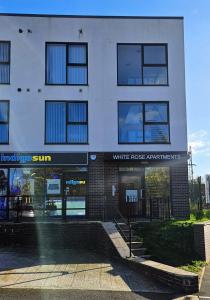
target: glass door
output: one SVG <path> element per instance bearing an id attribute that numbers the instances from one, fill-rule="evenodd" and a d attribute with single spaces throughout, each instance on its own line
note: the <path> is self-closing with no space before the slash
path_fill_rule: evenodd
<path id="1" fill-rule="evenodd" d="M 122 214 L 126 217 L 144 217 L 146 213 L 145 193 L 144 188 L 144 174 L 142 169 L 142 172 L 134 173 L 136 172 L 121 173 L 120 176 L 120 196 L 119 207 Z"/>
<path id="2" fill-rule="evenodd" d="M 59 168 L 47 168 L 46 171 L 46 187 L 45 208 L 45 216 L 50 217 L 62 217 L 63 215 L 63 201 L 62 182 L 63 170 Z"/>
<path id="3" fill-rule="evenodd" d="M 66 217 L 85 217 L 86 215 L 86 198 L 87 182 L 87 178 L 85 173 L 65 173 L 64 176 L 64 191 L 65 195 L 64 200 L 64 212 Z"/>

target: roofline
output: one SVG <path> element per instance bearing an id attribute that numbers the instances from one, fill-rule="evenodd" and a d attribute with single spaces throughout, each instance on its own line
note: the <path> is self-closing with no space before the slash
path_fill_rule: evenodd
<path id="1" fill-rule="evenodd" d="M 96 15 L 74 15 L 48 14 L 31 14 L 13 13 L 0 13 L 0 16 L 11 16 L 30 17 L 46 17 L 65 18 L 93 18 L 112 19 L 179 19 L 183 20 L 185 18 L 182 16 L 122 16 Z"/>

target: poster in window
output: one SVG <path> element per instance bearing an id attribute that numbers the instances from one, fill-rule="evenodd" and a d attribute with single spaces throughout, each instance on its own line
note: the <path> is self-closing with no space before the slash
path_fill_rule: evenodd
<path id="1" fill-rule="evenodd" d="M 25 196 L 29 196 L 34 195 L 34 180 L 35 179 L 31 178 L 30 169 L 14 168 L 16 169 L 11 168 L 10 171 L 10 191 L 11 195 L 20 196 L 18 195 Z"/>
<path id="2" fill-rule="evenodd" d="M 21 191 L 21 195 L 34 195 L 34 179 L 23 179 L 22 184 Z"/>
<path id="3" fill-rule="evenodd" d="M 47 179 L 47 194 L 49 195 L 53 195 L 60 194 L 61 192 L 61 180 L 59 179 Z"/>
<path id="4" fill-rule="evenodd" d="M 8 174 L 8 170 L 6 169 L 0 169 L 0 196 L 6 196 L 7 194 L 7 190 Z"/>
<path id="5" fill-rule="evenodd" d="M 138 190 L 126 190 L 126 202 L 137 202 L 138 200 Z"/>

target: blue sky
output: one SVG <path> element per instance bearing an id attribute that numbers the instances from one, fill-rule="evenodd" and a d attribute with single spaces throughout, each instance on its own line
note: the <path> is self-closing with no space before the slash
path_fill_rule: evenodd
<path id="1" fill-rule="evenodd" d="M 0 12 L 23 13 L 69 14 L 109 15 L 121 15 L 162 16 L 184 16 L 185 20 L 185 50 L 186 72 L 186 86 L 187 104 L 188 130 L 189 144 L 191 144 L 193 149 L 193 158 L 196 165 L 195 170 L 195 175 L 203 175 L 210 172 L 210 99 L 210 17 L 209 13 L 210 9 L 210 0 L 149 0 L 68 0 L 0 0 Z"/>

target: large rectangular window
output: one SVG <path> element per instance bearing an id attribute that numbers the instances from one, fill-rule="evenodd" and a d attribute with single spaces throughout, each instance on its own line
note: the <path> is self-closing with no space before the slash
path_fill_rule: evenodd
<path id="1" fill-rule="evenodd" d="M 88 85 L 88 64 L 87 59 L 87 43 L 46 43 L 46 84 L 65 85 Z"/>
<path id="2" fill-rule="evenodd" d="M 167 44 L 118 44 L 117 48 L 118 54 L 118 85 L 168 85 L 168 67 L 167 48 Z"/>
<path id="3" fill-rule="evenodd" d="M 169 107 L 168 102 L 118 102 L 118 126 L 119 134 L 118 140 L 120 144 L 135 143 L 170 143 L 169 124 Z"/>
<path id="4" fill-rule="evenodd" d="M 9 84 L 10 82 L 10 42 L 2 41 L 0 41 L 0 84 Z"/>
<path id="5" fill-rule="evenodd" d="M 0 144 L 8 144 L 9 142 L 9 101 L 5 101 L 7 100 L 3 101 L 0 101 Z"/>
<path id="6" fill-rule="evenodd" d="M 45 132 L 45 142 L 48 144 L 88 144 L 88 106 L 87 102 L 82 102 L 76 101 L 72 102 L 66 101 L 46 101 L 46 109 Z"/>

